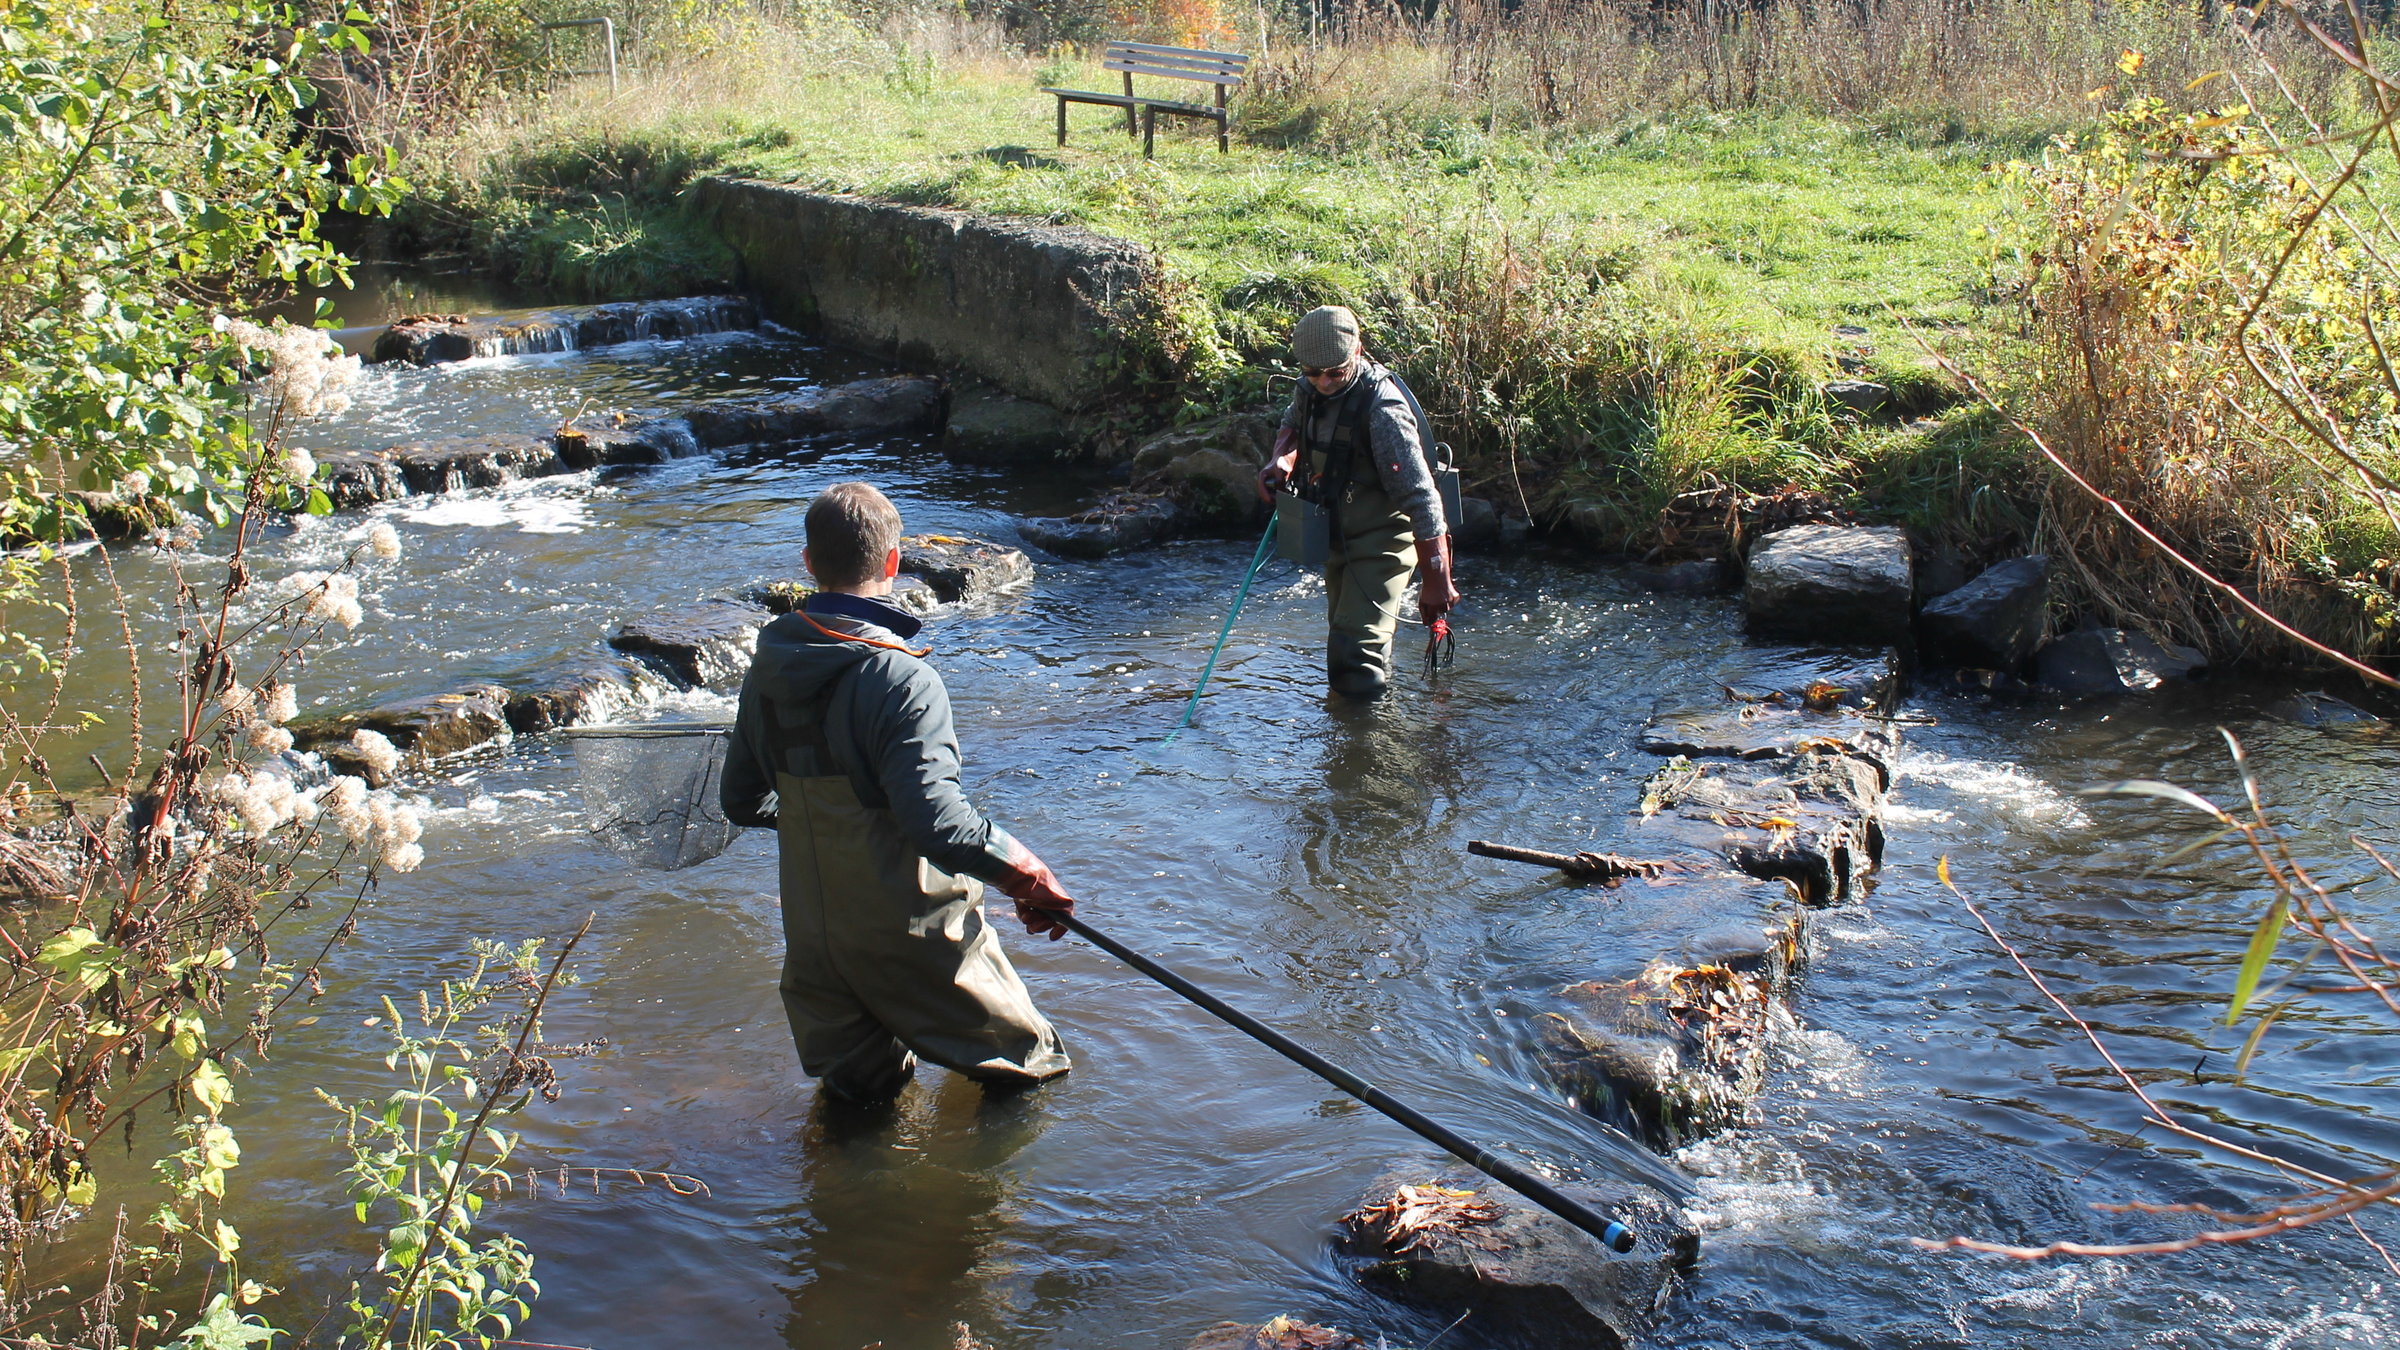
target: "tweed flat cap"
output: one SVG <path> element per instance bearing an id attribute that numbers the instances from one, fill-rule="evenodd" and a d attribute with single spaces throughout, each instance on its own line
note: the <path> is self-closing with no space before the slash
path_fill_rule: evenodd
<path id="1" fill-rule="evenodd" d="M 1295 323 L 1291 340 L 1291 358 L 1300 366 L 1316 368 L 1341 366 L 1356 355 L 1361 347 L 1357 318 L 1348 308 L 1339 306 L 1323 306 L 1308 312 Z"/>

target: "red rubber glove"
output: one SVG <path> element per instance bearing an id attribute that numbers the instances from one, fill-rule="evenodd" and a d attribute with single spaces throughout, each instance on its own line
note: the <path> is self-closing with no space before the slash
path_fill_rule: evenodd
<path id="1" fill-rule="evenodd" d="M 1259 470 L 1257 477 L 1258 494 L 1261 501 L 1272 504 L 1274 495 L 1283 488 L 1296 468 L 1299 450 L 1298 434 L 1290 428 L 1280 428 L 1277 434 L 1269 461 Z"/>
<path id="2" fill-rule="evenodd" d="M 1451 542 L 1448 535 L 1415 541 L 1420 573 L 1419 611 L 1421 619 L 1430 624 L 1450 612 L 1462 598 L 1451 577 Z"/>
<path id="3" fill-rule="evenodd" d="M 1012 838 L 1007 870 L 994 882 L 997 887 L 1016 902 L 1017 915 L 1029 934 L 1056 940 L 1069 932 L 1066 927 L 1043 911 L 1072 912 L 1076 902 L 1064 892 L 1052 871 L 1034 854 Z"/>

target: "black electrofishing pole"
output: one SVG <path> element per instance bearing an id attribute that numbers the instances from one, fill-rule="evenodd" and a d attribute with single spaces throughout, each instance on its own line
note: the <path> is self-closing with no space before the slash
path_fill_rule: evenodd
<path id="1" fill-rule="evenodd" d="M 1040 910 L 1096 946 L 1367 1105 L 1466 1162 L 1619 1253 L 1632 1251 L 1637 1241 L 1631 1228 L 1567 1197 L 1547 1183 L 1412 1109 L 1348 1070 L 1321 1057 L 1205 991 L 1167 967 L 1097 931 L 1069 912 Z"/>

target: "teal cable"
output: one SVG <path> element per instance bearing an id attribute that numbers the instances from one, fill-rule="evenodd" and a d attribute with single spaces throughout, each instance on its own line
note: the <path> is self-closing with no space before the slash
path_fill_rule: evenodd
<path id="1" fill-rule="evenodd" d="M 1199 701 L 1228 640 L 1257 573 L 1263 566 L 1274 543 L 1277 522 L 1271 516 L 1235 597 L 1218 639 L 1205 665 L 1177 728 L 1169 732 L 1162 743 L 1171 743 L 1177 734 L 1191 725 Z"/>

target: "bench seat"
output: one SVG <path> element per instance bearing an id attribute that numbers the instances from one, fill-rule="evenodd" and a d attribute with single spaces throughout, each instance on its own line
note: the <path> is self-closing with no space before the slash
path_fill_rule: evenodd
<path id="1" fill-rule="evenodd" d="M 1125 91 L 1121 94 L 1043 86 L 1042 91 L 1057 98 L 1058 145 L 1067 144 L 1067 109 L 1069 102 L 1123 108 L 1129 137 L 1140 129 L 1146 158 L 1153 155 L 1156 118 L 1160 113 L 1216 122 L 1220 154 L 1229 151 L 1228 91 L 1242 82 L 1249 58 L 1238 54 L 1112 40 L 1104 50 L 1103 68 L 1122 73 Z M 1215 86 L 1215 105 L 1137 95 L 1132 85 L 1134 73 L 1192 81 Z"/>

